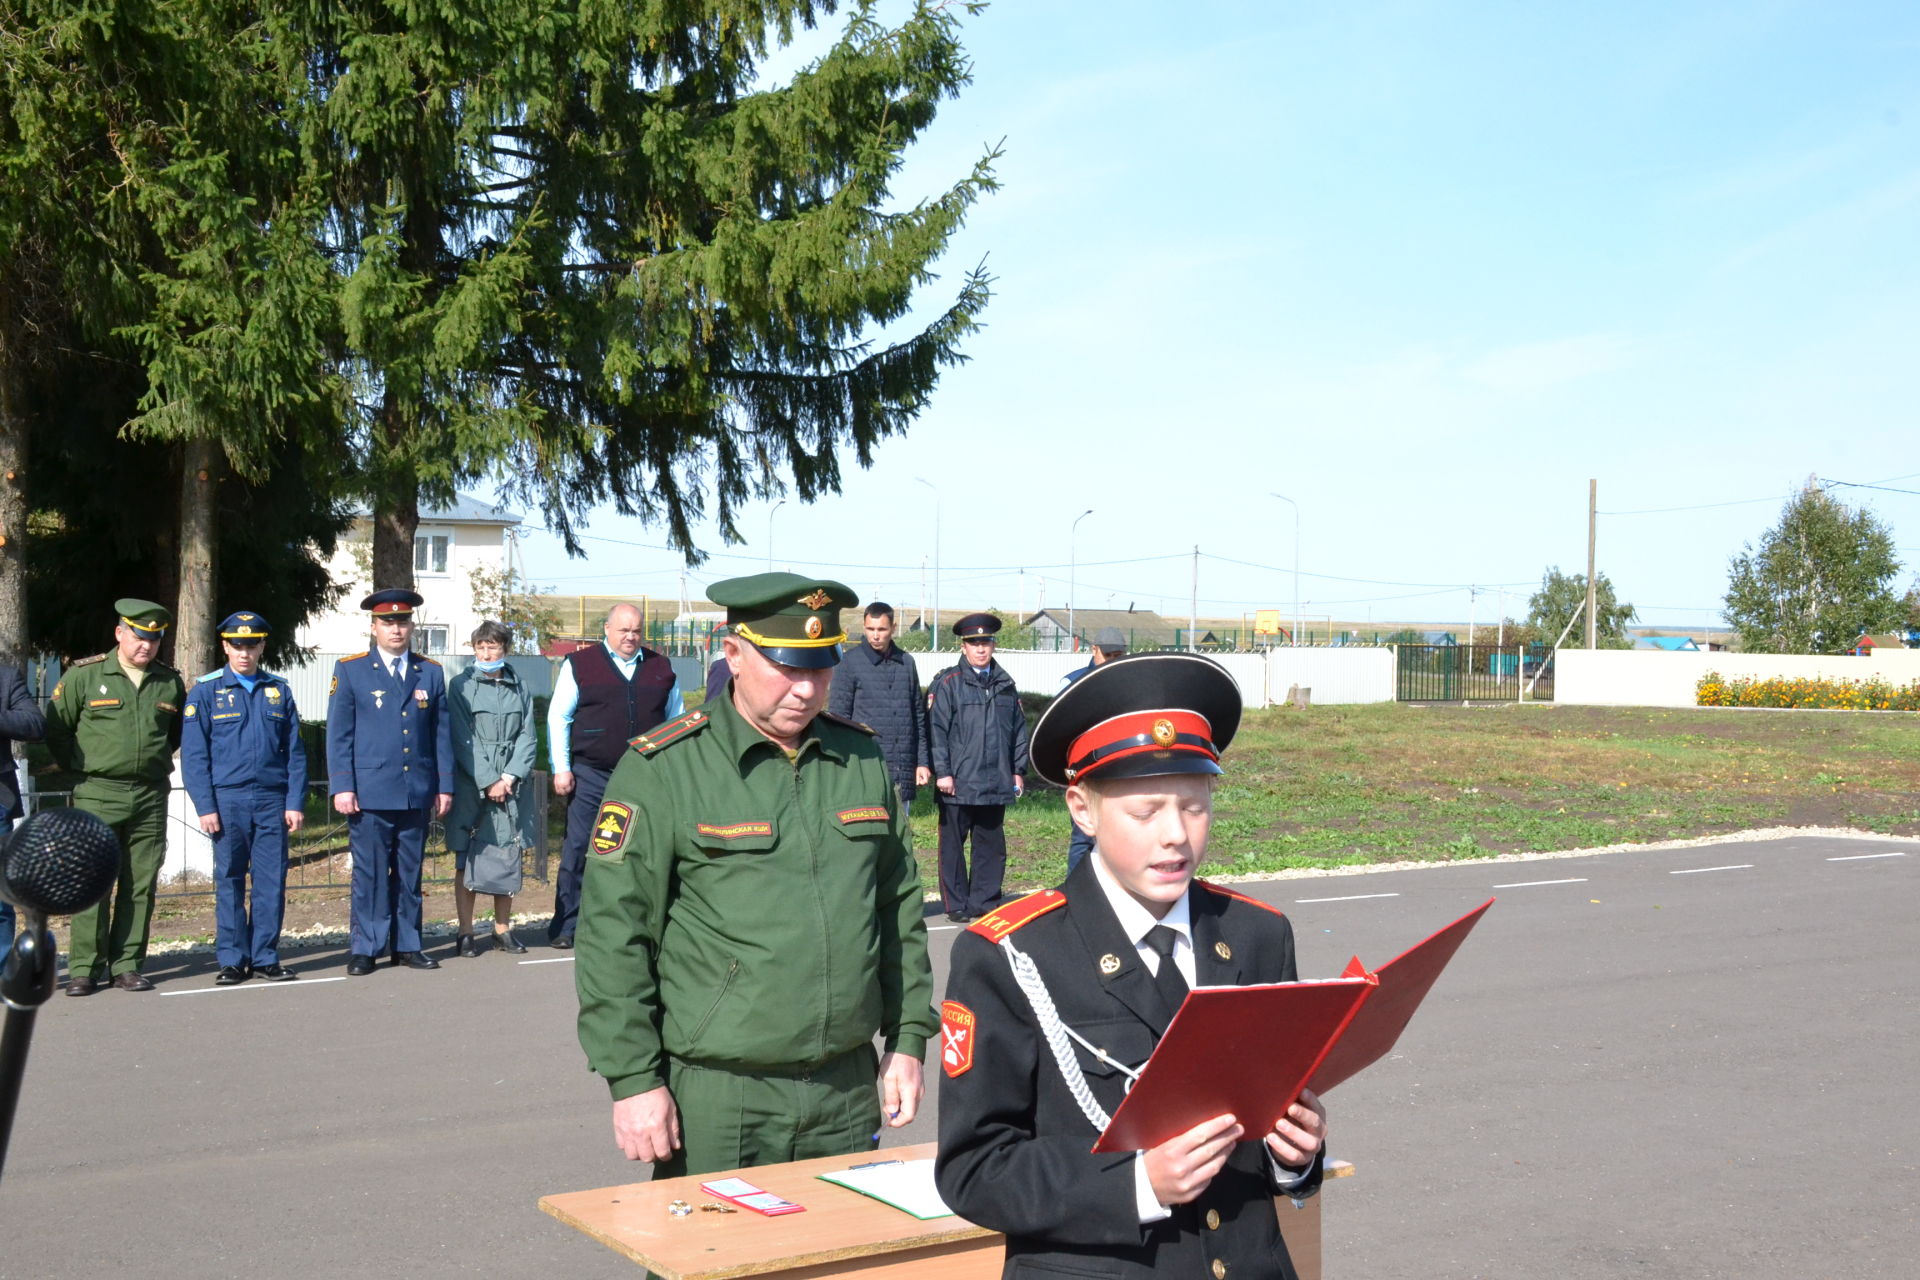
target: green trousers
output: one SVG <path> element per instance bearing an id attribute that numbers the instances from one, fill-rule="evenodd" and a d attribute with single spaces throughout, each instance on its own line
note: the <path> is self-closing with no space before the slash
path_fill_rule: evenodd
<path id="1" fill-rule="evenodd" d="M 140 969 L 147 953 L 157 878 L 165 857 L 167 787 L 141 783 L 121 782 L 89 778 L 75 787 L 73 805 L 97 815 L 113 829 L 123 851 L 115 888 L 106 899 L 72 917 L 68 965 L 70 976 L 88 975 L 99 981 Z"/>
<path id="2" fill-rule="evenodd" d="M 680 1116 L 683 1147 L 672 1159 L 655 1165 L 652 1176 L 658 1179 L 875 1150 L 880 1121 L 876 1054 L 871 1046 L 864 1046 L 804 1072 L 763 1073 L 668 1060 L 668 1084 Z"/>

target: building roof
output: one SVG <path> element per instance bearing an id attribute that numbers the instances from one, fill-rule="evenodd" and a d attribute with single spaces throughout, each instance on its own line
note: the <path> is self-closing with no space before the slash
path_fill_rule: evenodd
<path id="1" fill-rule="evenodd" d="M 1693 638 L 1685 636 L 1639 636 L 1634 638 L 1633 647 L 1637 649 L 1676 652 L 1692 652 L 1699 651 L 1700 647 Z"/>
<path id="2" fill-rule="evenodd" d="M 1131 648 L 1149 642 L 1160 644 L 1174 644 L 1184 627 L 1149 610 L 1075 609 L 1071 613 L 1073 629 L 1090 641 L 1102 628 L 1113 627 L 1126 637 Z M 1048 608 L 1025 618 L 1025 625 L 1031 626 L 1044 617 L 1060 633 L 1068 629 L 1069 611 L 1064 608 Z"/>
<path id="3" fill-rule="evenodd" d="M 490 503 L 466 494 L 457 494 L 453 503 L 444 505 L 422 506 L 418 513 L 421 524 L 468 524 L 514 526 L 523 523 L 523 517 L 507 510 L 504 506 Z M 354 510 L 356 517 L 367 518 L 372 514 L 370 508 L 364 502 L 355 504 Z"/>

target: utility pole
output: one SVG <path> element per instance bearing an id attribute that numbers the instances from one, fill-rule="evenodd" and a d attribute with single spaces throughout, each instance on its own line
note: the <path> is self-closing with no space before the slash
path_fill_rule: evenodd
<path id="1" fill-rule="evenodd" d="M 1189 651 L 1197 651 L 1197 597 L 1199 562 L 1199 548 L 1196 543 L 1193 550 L 1193 560 L 1190 605 Z"/>
<path id="2" fill-rule="evenodd" d="M 1595 551 L 1597 520 L 1597 479 L 1589 479 L 1589 518 L 1585 613 L 1585 649 L 1592 650 L 1597 648 L 1596 587 L 1596 555 Z"/>

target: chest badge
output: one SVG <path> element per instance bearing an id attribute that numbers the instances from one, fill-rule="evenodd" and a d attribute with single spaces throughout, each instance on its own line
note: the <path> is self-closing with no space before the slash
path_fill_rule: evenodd
<path id="1" fill-rule="evenodd" d="M 376 688 L 371 691 L 375 702 L 376 711 L 383 710 L 383 704 L 384 690 Z"/>
<path id="2" fill-rule="evenodd" d="M 421 707 L 425 707 L 428 703 L 428 698 L 427 691 L 421 688 L 417 688 L 413 691 L 416 703 Z"/>
<path id="3" fill-rule="evenodd" d="M 103 683 L 99 685 L 98 692 L 102 695 L 106 695 L 108 692 L 108 687 Z"/>
<path id="4" fill-rule="evenodd" d="M 1232 956 L 1232 948 L 1224 941 L 1216 941 L 1213 948 L 1217 956 L 1222 960 L 1231 960 Z"/>
<path id="5" fill-rule="evenodd" d="M 270 685 L 265 689 L 265 696 L 269 702 L 279 702 L 281 695 L 278 687 Z"/>
<path id="6" fill-rule="evenodd" d="M 1106 953 L 1099 960 L 1099 967 L 1102 974 L 1106 976 L 1111 976 L 1119 971 L 1122 966 L 1122 962 L 1118 956 L 1112 953 Z"/>

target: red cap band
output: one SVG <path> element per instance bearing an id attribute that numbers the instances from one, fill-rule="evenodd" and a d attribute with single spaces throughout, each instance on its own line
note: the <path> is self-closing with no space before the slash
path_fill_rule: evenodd
<path id="1" fill-rule="evenodd" d="M 1068 749 L 1066 776 L 1071 783 L 1116 761 L 1149 752 L 1162 752 L 1198 755 L 1217 763 L 1219 754 L 1213 743 L 1211 727 L 1205 717 L 1191 711 L 1170 709 L 1132 712 L 1103 721 L 1076 738 Z"/>

